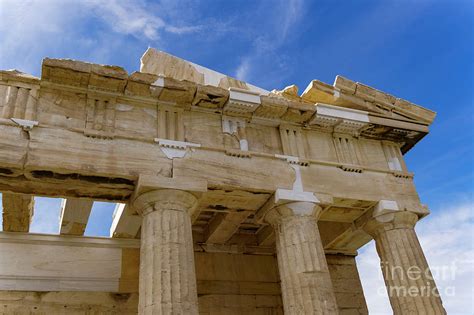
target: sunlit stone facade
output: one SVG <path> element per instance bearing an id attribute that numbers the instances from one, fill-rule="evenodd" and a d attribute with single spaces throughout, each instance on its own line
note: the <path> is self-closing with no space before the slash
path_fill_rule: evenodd
<path id="1" fill-rule="evenodd" d="M 437 290 L 413 226 L 429 212 L 420 200 L 402 156 L 427 134 L 436 113 L 368 86 L 338 76 L 332 86 L 314 79 L 300 95 L 296 85 L 271 92 L 150 48 L 142 57 L 140 71 L 129 74 L 122 68 L 61 59 L 43 59 L 41 79 L 14 71 L 0 71 L 0 190 L 3 196 L 3 231 L 0 236 L 0 313 L 17 314 L 368 314 L 364 295 L 377 292 L 363 292 L 355 262 L 358 248 L 375 239 L 394 314 L 446 314 L 438 295 L 425 295 Z M 34 195 L 63 198 L 58 236 L 27 233 L 34 211 Z M 109 238 L 83 237 L 94 200 L 117 203 Z M 413 278 L 413 268 L 420 269 L 420 276 Z"/>

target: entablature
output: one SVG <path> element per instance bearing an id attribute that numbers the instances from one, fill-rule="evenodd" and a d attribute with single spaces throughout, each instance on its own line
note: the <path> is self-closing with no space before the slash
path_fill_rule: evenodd
<path id="1" fill-rule="evenodd" d="M 99 199 L 124 201 L 128 199 L 138 174 L 160 174 L 164 176 L 188 172 L 209 177 L 216 187 L 241 186 L 251 190 L 273 190 L 267 178 L 275 178 L 275 170 L 287 169 L 285 162 L 303 167 L 302 174 L 314 169 L 337 168 L 339 173 L 332 176 L 344 178 L 363 173 L 370 177 L 372 173 L 385 174 L 411 182 L 412 174 L 406 169 L 401 152 L 405 138 L 387 138 L 389 121 L 392 133 L 408 134 L 398 132 L 408 123 L 413 133 L 427 133 L 427 125 L 378 115 L 368 112 L 321 103 L 313 104 L 283 97 L 276 94 L 264 95 L 233 87 L 224 89 L 142 73 L 126 76 L 122 68 L 94 65 L 73 61 L 46 59 L 43 64 L 43 78 L 39 80 L 11 71 L 2 72 L 4 94 L 0 100 L 0 109 L 22 103 L 9 94 L 9 87 L 18 82 L 31 85 L 31 90 L 36 90 L 34 120 L 25 120 L 28 124 L 18 124 L 20 118 L 14 114 L 0 118 L 1 142 L 6 151 L 2 153 L 2 175 L 9 178 L 3 190 L 14 190 L 21 186 L 21 192 L 44 194 L 65 180 L 74 188 L 62 187 L 57 190 L 57 195 L 93 196 Z M 100 183 L 100 193 L 86 185 L 91 182 Z M 372 135 L 374 127 L 384 129 L 380 134 Z M 35 188 L 40 181 L 45 182 L 41 188 Z M 258 181 L 250 180 L 257 173 Z M 200 96 L 206 101 L 195 101 Z M 373 122 L 385 123 L 382 127 Z M 248 174 L 246 179 L 240 174 Z"/>
<path id="2" fill-rule="evenodd" d="M 136 72 L 130 75 L 120 67 L 96 65 L 68 60 L 44 59 L 41 79 L 10 71 L 1 71 L 0 84 L 0 191 L 42 195 L 128 202 L 134 191 L 139 177 L 143 175 L 161 176 L 171 178 L 188 176 L 206 179 L 209 190 L 238 191 L 269 196 L 279 189 L 283 191 L 304 186 L 306 191 L 343 198 L 373 202 L 383 198 L 396 200 L 404 207 L 417 207 L 419 199 L 401 154 L 428 132 L 429 121 L 410 114 L 413 107 L 405 106 L 404 115 L 399 114 L 394 104 L 391 113 L 374 109 L 368 105 L 358 107 L 327 96 L 313 99 L 297 95 L 297 87 L 290 87 L 282 91 L 267 92 L 263 90 L 249 89 L 247 85 L 227 78 L 222 86 L 207 85 L 206 81 L 193 82 L 155 74 Z M 219 239 L 219 226 L 232 226 L 234 221 L 244 220 L 242 234 L 248 235 L 257 228 L 251 218 L 253 209 L 233 208 L 232 215 L 212 216 L 214 230 L 203 236 L 212 240 Z M 361 100 L 362 87 L 356 89 L 351 99 Z M 267 231 L 261 234 L 252 236 L 265 242 Z M 341 95 L 349 92 L 338 87 L 331 89 Z M 335 204 L 330 213 L 338 211 Z"/>
<path id="3" fill-rule="evenodd" d="M 395 114 L 395 110 L 389 112 L 373 108 L 369 106 L 352 108 L 345 103 L 341 104 L 329 98 L 309 97 L 311 89 L 306 91 L 302 97 L 292 96 L 277 91 L 265 94 L 257 91 L 234 87 L 224 88 L 173 79 L 159 75 L 137 72 L 129 76 L 122 68 L 114 66 L 104 66 L 69 60 L 53 59 L 44 59 L 41 80 L 36 79 L 36 83 L 44 89 L 63 93 L 68 91 L 85 97 L 90 107 L 101 106 L 102 102 L 109 106 L 113 104 L 143 107 L 167 106 L 182 108 L 187 111 L 200 111 L 243 118 L 254 124 L 271 125 L 291 124 L 310 129 L 314 128 L 331 132 L 345 133 L 378 140 L 392 140 L 402 144 L 402 152 L 406 151 L 424 136 L 428 131 L 428 126 L 434 116 L 429 119 L 418 119 L 418 115 L 404 116 Z M 11 83 L 16 74 L 20 80 L 26 76 L 9 72 L 3 72 L 9 79 L 4 87 Z M 430 112 L 419 107 L 406 105 L 404 111 L 409 112 L 412 107 L 418 110 L 417 114 Z M 100 127 L 106 129 L 102 132 L 106 138 L 110 136 L 110 130 L 103 124 L 99 123 Z M 337 77 L 335 91 L 340 90 L 341 80 L 349 80 Z M 86 133 L 97 134 L 96 129 L 87 128 Z M 313 82 L 313 89 L 317 89 L 318 83 Z M 5 96 L 8 100 L 10 94 L 4 91 Z"/>

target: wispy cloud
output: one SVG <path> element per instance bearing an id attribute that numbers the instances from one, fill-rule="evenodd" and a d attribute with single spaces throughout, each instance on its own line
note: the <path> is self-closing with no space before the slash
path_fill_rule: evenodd
<path id="1" fill-rule="evenodd" d="M 159 8 L 153 8 L 144 1 L 118 0 L 87 0 L 82 3 L 91 8 L 95 14 L 107 23 L 113 29 L 117 32 L 137 36 L 143 36 L 151 40 L 158 40 L 160 37 L 160 32 L 167 32 L 175 34 L 184 34 L 196 32 L 201 30 L 203 26 L 197 25 L 190 25 L 178 26 L 164 20 L 162 16 L 165 13 Z"/>
<path id="2" fill-rule="evenodd" d="M 20 70 L 38 75 L 40 67 L 41 58 L 48 57 L 79 59 L 99 63 L 111 63 L 117 59 L 116 55 L 137 55 L 133 61 L 138 64 L 139 55 L 150 45 L 157 47 L 162 47 L 166 44 L 162 39 L 163 35 L 178 36 L 186 36 L 199 33 L 212 26 L 202 24 L 197 21 L 193 20 L 171 18 L 166 10 L 169 5 L 158 2 L 149 2 L 142 0 L 93 0 L 73 1 L 51 0 L 0 0 L 0 69 L 8 69 L 14 67 Z"/>
<path id="3" fill-rule="evenodd" d="M 474 291 L 474 208 L 473 203 L 467 203 L 443 209 L 430 216 L 418 223 L 416 230 L 418 236 L 442 297 L 444 305 L 448 313 L 453 315 L 472 314 L 474 310 L 472 298 Z M 379 265 L 379 260 L 373 241 L 362 249 L 357 259 L 358 266 L 370 313 L 378 315 L 387 314 L 392 314 L 381 271 Z"/>
<path id="4" fill-rule="evenodd" d="M 134 35 L 142 35 L 150 39 L 155 40 L 159 38 L 159 30 L 165 28 L 166 24 L 162 19 L 146 11 L 142 5 L 138 4 L 134 4 L 128 1 L 114 1 L 90 0 L 86 2 L 100 18 L 107 22 L 110 27 L 117 32 Z"/>
<path id="5" fill-rule="evenodd" d="M 239 65 L 236 71 L 236 78 L 243 81 L 246 81 L 250 68 L 250 63 L 248 58 L 244 58 Z"/>
<path id="6" fill-rule="evenodd" d="M 204 54 L 202 47 L 211 44 L 210 49 L 215 50 L 226 41 L 238 42 L 243 52 L 238 59 L 241 63 L 232 70 L 225 70 L 244 80 L 258 79 L 261 84 L 269 88 L 278 87 L 285 77 L 290 74 L 288 63 L 289 57 L 279 49 L 294 35 L 294 28 L 301 20 L 305 3 L 301 0 L 253 3 L 251 7 L 241 11 L 228 11 L 224 17 L 201 14 L 209 4 L 204 2 L 191 2 L 187 0 L 165 1 L 125 0 L 91 0 L 73 1 L 51 0 L 0 0 L 0 68 L 16 68 L 39 76 L 41 58 L 45 57 L 78 59 L 97 63 L 118 64 L 127 67 L 130 62 L 138 65 L 139 58 L 148 45 L 173 52 L 177 47 L 188 52 L 191 48 Z M 215 7 L 224 8 L 224 4 Z M 223 53 L 228 53 L 224 47 Z"/>
<path id="7" fill-rule="evenodd" d="M 235 76 L 240 79 L 252 81 L 258 75 L 260 80 L 268 88 L 277 86 L 270 86 L 281 84 L 283 78 L 288 70 L 286 63 L 287 57 L 284 52 L 278 50 L 287 42 L 291 32 L 298 23 L 303 15 L 304 0 L 291 0 L 287 1 L 280 1 L 276 3 L 272 3 L 272 7 L 260 10 L 266 13 L 264 16 L 255 17 L 259 22 L 259 26 L 254 29 L 248 30 L 249 34 L 254 38 L 252 42 L 252 49 L 242 56 L 240 62 L 235 71 Z M 266 23 L 266 27 L 260 25 Z"/>
<path id="8" fill-rule="evenodd" d="M 285 40 L 289 32 L 292 28 L 295 23 L 297 23 L 302 14 L 302 11 L 304 3 L 303 0 L 292 0 L 284 2 L 284 9 L 286 12 L 283 18 L 281 29 L 281 34 L 280 39 Z"/>

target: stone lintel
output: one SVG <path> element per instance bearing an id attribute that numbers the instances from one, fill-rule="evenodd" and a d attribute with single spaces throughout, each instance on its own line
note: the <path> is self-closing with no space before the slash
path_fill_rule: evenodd
<path id="1" fill-rule="evenodd" d="M 366 222 L 363 227 L 363 230 L 368 234 L 375 238 L 382 232 L 385 231 L 397 229 L 413 229 L 419 219 L 417 214 L 409 211 L 393 211 L 374 217 Z"/>
<path id="2" fill-rule="evenodd" d="M 372 216 L 375 217 L 388 213 L 399 211 L 400 211 L 399 207 L 396 201 L 390 200 L 380 200 L 376 205 L 373 212 Z"/>
<path id="3" fill-rule="evenodd" d="M 145 175 L 140 175 L 138 180 L 134 194 L 136 197 L 144 193 L 155 190 L 168 189 L 181 190 L 190 192 L 195 193 L 202 193 L 207 191 L 207 181 L 199 178 L 191 177 L 170 178 L 166 177 L 159 176 Z"/>
<path id="4" fill-rule="evenodd" d="M 114 211 L 112 224 L 110 230 L 110 237 L 117 238 L 136 238 L 141 226 L 142 222 L 142 217 L 135 212 L 128 204 L 118 203 Z"/>
<path id="5" fill-rule="evenodd" d="M 84 234 L 86 227 L 93 205 L 93 200 L 89 199 L 70 198 L 62 200 L 61 208 L 60 221 L 60 234 L 65 235 L 75 235 L 80 236 Z"/>
<path id="6" fill-rule="evenodd" d="M 427 206 L 421 204 L 414 209 L 410 208 L 406 208 L 402 209 L 396 201 L 390 200 L 380 200 L 375 206 L 372 215 L 374 217 L 380 216 L 389 213 L 393 213 L 400 212 L 404 211 L 413 213 L 417 215 L 420 219 L 428 215 L 430 212 Z"/>
<path id="7" fill-rule="evenodd" d="M 301 177 L 300 165 L 295 165 L 294 163 L 299 161 L 298 158 L 289 156 L 278 156 L 281 158 L 285 158 L 293 169 L 295 170 L 296 177 L 292 189 L 286 189 L 278 188 L 275 192 L 273 196 L 269 198 L 265 204 L 258 210 L 255 216 L 258 221 L 263 221 L 267 213 L 271 210 L 282 205 L 308 203 L 319 208 L 323 205 L 333 204 L 333 196 L 326 194 L 309 192 L 304 190 Z"/>
<path id="8" fill-rule="evenodd" d="M 358 251 L 356 250 L 347 250 L 329 249 L 325 249 L 324 251 L 326 255 L 342 255 L 354 257 L 358 256 Z"/>
<path id="9" fill-rule="evenodd" d="M 383 225 L 383 223 L 392 223 L 396 221 L 398 217 L 412 217 L 412 214 L 416 215 L 417 219 L 414 223 L 428 214 L 425 212 L 428 211 L 426 206 L 421 205 L 420 210 L 404 209 L 400 208 L 397 202 L 393 200 L 380 200 L 372 209 L 367 211 L 361 216 L 354 221 L 353 228 L 358 229 L 358 230 L 363 229 L 367 234 L 366 228 L 367 224 L 372 221 L 378 222 Z"/>
<path id="10" fill-rule="evenodd" d="M 207 235 L 206 243 L 226 243 L 238 230 L 241 223 L 243 223 L 252 212 L 253 211 L 247 210 L 249 211 L 237 211 L 226 213 L 220 213 L 210 222 Z"/>
<path id="11" fill-rule="evenodd" d="M 294 202 L 304 202 L 319 203 L 319 201 L 317 197 L 312 192 L 298 191 L 291 190 L 285 189 L 277 189 L 275 193 L 275 204 L 278 205 Z"/>

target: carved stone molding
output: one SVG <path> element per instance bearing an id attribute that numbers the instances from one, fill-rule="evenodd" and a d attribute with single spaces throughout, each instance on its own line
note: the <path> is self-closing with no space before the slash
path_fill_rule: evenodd
<path id="1" fill-rule="evenodd" d="M 170 189 L 158 189 L 141 194 L 133 200 L 132 205 L 137 213 L 144 216 L 154 211 L 161 211 L 165 210 L 182 211 L 191 212 L 197 205 L 197 198 L 191 193 L 182 190 Z"/>
<path id="2" fill-rule="evenodd" d="M 23 130 L 28 131 L 32 129 L 33 129 L 33 127 L 38 125 L 39 124 L 38 121 L 26 120 L 25 119 L 11 118 L 12 121 L 23 128 Z"/>
<path id="3" fill-rule="evenodd" d="M 333 130 L 333 132 L 344 133 L 352 135 L 358 135 L 363 128 L 369 124 L 369 119 L 368 112 L 324 104 L 318 103 L 316 106 L 316 112 L 308 124 L 311 126 L 318 126 L 323 129 Z"/>
<path id="4" fill-rule="evenodd" d="M 38 86 L 18 82 L 11 85 L 4 85 L 0 84 L 0 109 L 3 105 L 3 109 L 0 113 L 0 117 L 5 118 L 12 118 L 24 120 L 36 120 L 38 90 Z"/>
<path id="5" fill-rule="evenodd" d="M 177 141 L 165 139 L 156 138 L 153 140 L 159 144 L 160 148 L 165 155 L 170 159 L 179 158 L 183 158 L 186 154 L 189 147 L 192 151 L 192 148 L 196 148 L 202 146 L 199 144 L 181 141 Z"/>
<path id="6" fill-rule="evenodd" d="M 259 93 L 254 92 L 246 90 L 235 88 L 229 88 L 230 96 L 229 94 L 229 99 L 224 106 L 224 113 L 231 115 L 244 116 L 250 116 L 254 112 L 261 102 Z"/>
<path id="7" fill-rule="evenodd" d="M 295 165 L 304 166 L 309 166 L 310 162 L 307 160 L 299 158 L 299 157 L 287 155 L 283 155 L 275 154 L 275 157 L 286 161 L 287 163 Z"/>
<path id="8" fill-rule="evenodd" d="M 244 119 L 235 117 L 227 116 L 222 116 L 222 130 L 223 132 L 235 137 L 239 143 L 240 151 L 249 151 L 246 129 L 246 122 Z"/>
<path id="9" fill-rule="evenodd" d="M 226 155 L 241 158 L 251 158 L 251 156 L 252 156 L 250 152 L 242 150 L 226 149 L 225 153 Z"/>
<path id="10" fill-rule="evenodd" d="M 276 206 L 267 212 L 265 216 L 265 221 L 273 225 L 279 223 L 282 219 L 295 216 L 309 216 L 313 217 L 317 219 L 321 213 L 322 209 L 318 204 L 314 202 L 304 201 L 295 201 Z"/>
<path id="11" fill-rule="evenodd" d="M 287 125 L 280 125 L 279 129 L 280 133 L 281 141 L 284 155 L 291 156 L 297 156 L 302 158 L 306 158 L 305 141 L 302 132 L 301 128 L 299 127 Z"/>
<path id="12" fill-rule="evenodd" d="M 158 110 L 158 119 L 157 117 L 158 130 L 157 132 L 158 138 L 179 141 L 184 141 L 185 137 L 184 132 L 183 113 L 183 109 L 175 106 L 171 106 L 159 105 Z"/>
<path id="13" fill-rule="evenodd" d="M 87 96 L 86 114 L 86 118 L 84 132 L 85 136 L 100 138 L 110 139 L 114 138 L 115 126 L 115 110 L 116 98 L 103 97 L 92 93 Z"/>

